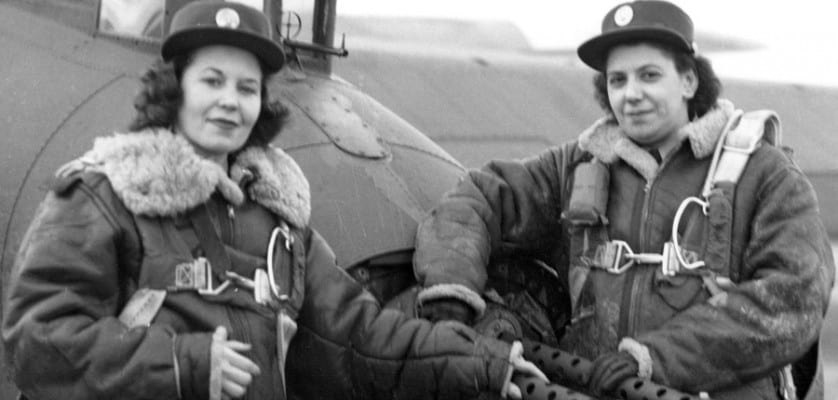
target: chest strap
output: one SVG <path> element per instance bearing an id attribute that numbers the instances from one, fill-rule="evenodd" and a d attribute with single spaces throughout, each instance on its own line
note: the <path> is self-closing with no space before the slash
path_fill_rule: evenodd
<path id="1" fill-rule="evenodd" d="M 663 254 L 645 253 L 634 253 L 625 241 L 612 240 L 599 244 L 594 257 L 590 265 L 615 274 L 620 274 L 636 264 L 660 264 L 663 275 L 672 276 L 679 274 L 697 275 L 702 277 L 711 293 L 717 292 L 734 285 L 733 281 L 727 276 L 722 276 L 705 268 L 705 261 L 699 260 L 697 254 L 685 251 L 680 245 L 678 235 L 681 220 L 686 209 L 692 205 L 699 206 L 706 217 L 715 212 L 732 213 L 732 207 L 710 206 L 719 202 L 718 196 L 732 195 L 732 189 L 740 178 L 750 156 L 758 147 L 763 139 L 775 145 L 781 141 L 781 130 L 778 116 L 774 111 L 763 110 L 745 113 L 738 109 L 728 122 L 716 146 L 713 157 L 702 192 L 702 198 L 690 197 L 682 201 L 677 210 L 673 222 L 671 240 L 664 244 Z M 711 223 L 711 229 L 722 231 L 712 233 L 708 239 L 729 244 L 731 232 L 732 215 L 717 219 L 726 223 L 717 226 Z M 719 249 L 717 244 L 714 250 L 718 253 L 729 255 L 729 249 Z M 726 263 L 725 256 L 713 261 Z M 718 190 L 723 186 L 728 190 Z"/>
<path id="2" fill-rule="evenodd" d="M 213 287 L 212 276 L 213 274 L 219 277 L 226 277 L 228 272 L 232 272 L 232 264 L 223 244 L 214 227 L 206 204 L 201 204 L 192 211 L 189 217 L 192 224 L 200 246 L 206 256 L 203 265 L 197 265 L 194 269 L 197 274 L 201 274 L 201 270 L 205 271 L 207 278 L 205 282 L 195 282 L 204 286 L 195 286 L 201 295 L 217 295 L 224 291 L 231 283 L 231 279 L 225 279 L 220 285 Z M 194 261 L 201 261 L 201 256 Z M 177 267 L 181 267 L 186 265 L 182 264 Z"/>
<path id="3" fill-rule="evenodd" d="M 284 221 L 280 222 L 280 226 L 274 229 L 267 251 L 267 270 L 259 268 L 255 270 L 253 278 L 244 277 L 233 271 L 231 259 L 213 225 L 206 205 L 200 205 L 188 215 L 199 243 L 206 257 L 198 257 L 190 261 L 179 264 L 174 267 L 174 284 L 166 290 L 162 289 L 141 288 L 134 292 L 118 316 L 119 320 L 129 327 L 148 326 L 162 307 L 168 291 L 193 290 L 204 296 L 213 296 L 222 294 L 229 286 L 234 285 L 252 290 L 255 302 L 262 305 L 276 304 L 294 319 L 297 314 L 297 310 L 302 302 L 303 269 L 296 264 L 301 261 L 299 253 L 303 253 L 302 244 Z M 215 284 L 214 280 L 220 280 L 220 284 Z M 275 270 L 279 271 L 278 281 Z"/>

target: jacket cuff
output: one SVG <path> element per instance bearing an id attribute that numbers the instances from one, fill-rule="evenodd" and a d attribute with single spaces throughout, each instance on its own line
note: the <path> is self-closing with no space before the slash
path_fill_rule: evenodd
<path id="1" fill-rule="evenodd" d="M 632 338 L 623 338 L 618 345 L 618 350 L 629 353 L 638 363 L 638 377 L 644 379 L 650 379 L 653 371 L 653 364 L 649 349 L 644 345 Z"/>
<path id="2" fill-rule="evenodd" d="M 426 288 L 420 291 L 416 299 L 420 305 L 426 302 L 439 299 L 448 299 L 453 298 L 464 302 L 470 306 L 475 310 L 478 317 L 483 315 L 486 308 L 486 303 L 478 293 L 461 284 L 438 284 Z"/>
<path id="3" fill-rule="evenodd" d="M 512 376 L 514 372 L 514 365 L 513 360 L 523 357 L 523 353 L 524 351 L 522 343 L 519 341 L 514 341 L 511 346 L 509 357 L 509 364 L 501 391 L 501 397 L 504 399 L 508 397 L 508 393 L 511 382 Z"/>
<path id="4" fill-rule="evenodd" d="M 179 379 L 181 395 L 183 399 L 208 399 L 209 395 L 208 391 L 209 387 L 207 383 L 210 377 L 211 361 L 211 336 L 204 333 L 195 333 L 191 334 L 181 334 L 175 337 L 175 343 Z"/>

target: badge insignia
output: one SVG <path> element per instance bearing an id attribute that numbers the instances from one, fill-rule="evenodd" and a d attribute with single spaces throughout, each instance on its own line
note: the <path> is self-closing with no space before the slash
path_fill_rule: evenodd
<path id="1" fill-rule="evenodd" d="M 614 17 L 614 21 L 616 25 L 621 27 L 625 26 L 631 22 L 633 18 L 633 8 L 629 5 L 625 5 L 616 10 Z"/>
<path id="2" fill-rule="evenodd" d="M 218 10 L 215 16 L 216 25 L 223 28 L 229 28 L 234 29 L 238 28 L 240 22 L 240 18 L 238 13 L 234 10 L 230 8 L 223 8 Z"/>

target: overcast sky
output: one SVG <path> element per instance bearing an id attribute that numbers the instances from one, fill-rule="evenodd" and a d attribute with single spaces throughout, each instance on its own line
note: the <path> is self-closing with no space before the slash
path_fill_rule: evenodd
<path id="1" fill-rule="evenodd" d="M 766 1 L 696 0 L 674 0 L 692 17 L 697 31 L 729 35 L 763 44 L 766 49 L 748 54 L 714 54 L 710 57 L 720 75 L 819 84 L 838 85 L 838 44 L 838 6 L 827 0 Z M 586 39 L 598 33 L 602 18 L 609 9 L 622 2 L 613 0 L 515 0 L 509 1 L 487 0 L 340 0 L 338 4 L 338 14 L 434 17 L 474 19 L 496 19 L 513 21 L 520 28 L 536 49 L 573 48 Z"/>

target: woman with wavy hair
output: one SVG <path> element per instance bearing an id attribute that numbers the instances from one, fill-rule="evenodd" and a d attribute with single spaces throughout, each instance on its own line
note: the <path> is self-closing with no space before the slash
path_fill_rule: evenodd
<path id="1" fill-rule="evenodd" d="M 59 170 L 59 180 L 42 204 L 25 237 L 4 303 L 3 338 L 14 381 L 29 399 L 279 399 L 288 397 L 445 398 L 475 397 L 483 393 L 520 397 L 520 389 L 510 382 L 513 371 L 544 376 L 522 357 L 522 346 L 479 336 L 462 324 L 434 324 L 384 309 L 337 265 L 329 245 L 310 226 L 309 184 L 294 160 L 270 144 L 280 130 L 288 111 L 268 98 L 265 81 L 284 64 L 283 51 L 271 40 L 268 19 L 259 11 L 237 3 L 201 1 L 188 4 L 173 16 L 170 33 L 162 44 L 162 59 L 142 77 L 143 88 L 135 102 L 137 113 L 129 132 L 100 137 L 87 155 Z M 322 371 L 318 377 L 290 374 L 307 362 L 306 371 Z"/>

